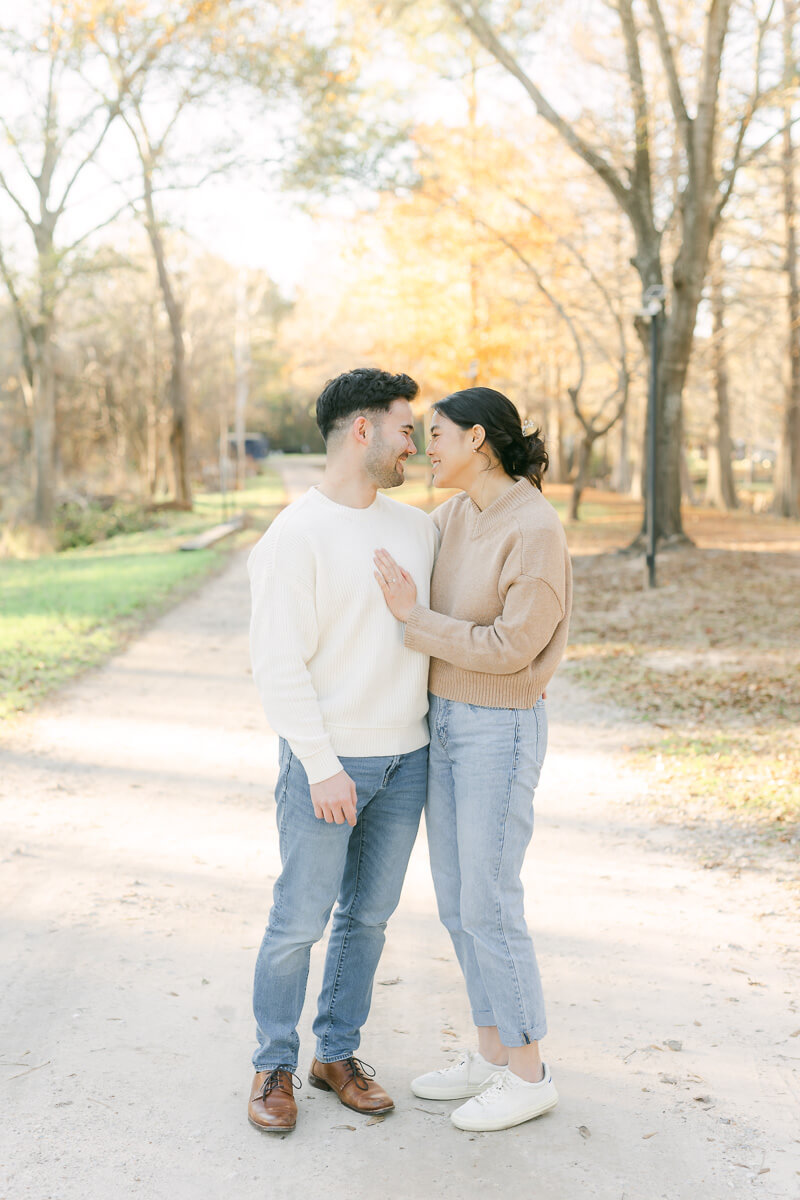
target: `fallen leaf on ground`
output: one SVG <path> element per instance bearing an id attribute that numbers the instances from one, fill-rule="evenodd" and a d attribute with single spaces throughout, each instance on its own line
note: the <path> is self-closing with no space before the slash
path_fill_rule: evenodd
<path id="1" fill-rule="evenodd" d="M 346 1124 L 344 1125 L 335 1125 L 331 1128 L 335 1130 L 340 1130 L 355 1131 L 356 1127 Z"/>
<path id="2" fill-rule="evenodd" d="M 382 1123 L 385 1119 L 385 1115 L 374 1115 L 367 1120 L 365 1124 L 368 1126 L 374 1125 Z"/>
<path id="3" fill-rule="evenodd" d="M 393 979 L 378 981 L 380 986 L 392 986 L 398 984 L 403 981 L 398 977 Z"/>
<path id="4" fill-rule="evenodd" d="M 711 1103 L 711 1097 L 706 1095 L 697 1095 L 693 1097 L 693 1100 L 699 1103 Z"/>
<path id="5" fill-rule="evenodd" d="M 643 1135 L 642 1136 L 642 1140 L 646 1140 L 653 1137 L 654 1136 L 656 1136 L 657 1132 L 658 1131 L 654 1131 L 647 1134 Z"/>
<path id="6" fill-rule="evenodd" d="M 591 1135 L 589 1128 L 584 1125 L 576 1127 L 581 1137 L 587 1140 Z"/>

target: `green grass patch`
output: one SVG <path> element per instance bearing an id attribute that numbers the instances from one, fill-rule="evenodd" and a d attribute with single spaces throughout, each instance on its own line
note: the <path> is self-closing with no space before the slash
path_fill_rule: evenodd
<path id="1" fill-rule="evenodd" d="M 194 514 L 207 522 L 218 523 L 238 512 L 244 511 L 256 526 L 261 525 L 266 526 L 274 516 L 277 509 L 285 503 L 285 493 L 281 477 L 269 467 L 264 473 L 247 479 L 245 488 L 240 491 L 205 493 L 195 496 Z"/>
<path id="2" fill-rule="evenodd" d="M 0 719 L 7 719 L 31 707 L 36 701 L 86 668 L 100 663 L 119 647 L 142 620 L 180 598 L 221 565 L 231 550 L 256 535 L 246 532 L 205 551 L 181 552 L 182 541 L 220 521 L 219 496 L 197 496 L 195 512 L 161 512 L 158 527 L 111 538 L 94 545 L 32 559 L 0 559 Z M 237 493 L 237 510 L 246 509 L 256 529 L 265 528 L 285 500 L 280 478 L 272 473 L 249 480 L 246 492 Z"/>
<path id="3" fill-rule="evenodd" d="M 653 775 L 658 792 L 671 795 L 674 806 L 681 808 L 730 809 L 745 817 L 784 825 L 796 822 L 800 813 L 800 744 L 793 728 L 715 730 L 705 733 L 686 727 L 665 736 L 653 747 L 636 750 L 635 759 Z"/>
<path id="4" fill-rule="evenodd" d="M 46 556 L 33 560 L 3 562 L 0 566 L 0 719 L 29 708 L 37 699 L 90 665 L 97 665 L 122 642 L 137 620 L 161 607 L 173 593 L 183 594 L 188 583 L 207 576 L 225 554 L 215 549 L 190 554 L 160 547 L 148 550 L 145 539 L 153 540 L 153 533 L 119 537 L 101 547 Z M 138 547 L 127 544 L 138 538 Z"/>

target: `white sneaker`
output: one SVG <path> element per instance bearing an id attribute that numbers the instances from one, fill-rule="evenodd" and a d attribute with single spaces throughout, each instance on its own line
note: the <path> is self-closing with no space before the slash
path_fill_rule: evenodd
<path id="1" fill-rule="evenodd" d="M 496 1075 L 506 1073 L 508 1069 L 491 1063 L 479 1053 L 466 1051 L 461 1059 L 454 1065 L 424 1074 L 414 1079 L 410 1085 L 413 1093 L 419 1098 L 441 1100 L 464 1099 L 475 1096 L 485 1088 Z"/>
<path id="2" fill-rule="evenodd" d="M 543 1063 L 544 1077 L 539 1083 L 529 1083 L 507 1070 L 497 1074 L 491 1085 L 452 1113 L 451 1121 L 458 1128 L 472 1132 L 496 1131 L 518 1125 L 539 1116 L 555 1107 L 558 1102 L 558 1096 L 547 1065 Z"/>

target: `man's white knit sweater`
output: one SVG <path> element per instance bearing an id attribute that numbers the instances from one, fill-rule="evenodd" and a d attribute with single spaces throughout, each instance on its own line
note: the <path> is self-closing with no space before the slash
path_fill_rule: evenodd
<path id="1" fill-rule="evenodd" d="M 403 626 L 390 614 L 374 574 L 373 551 L 383 546 L 415 579 L 420 603 L 427 605 L 437 534 L 432 521 L 424 512 L 379 494 L 369 507 L 361 509 L 340 505 L 313 488 L 304 497 L 285 508 L 255 547 L 248 560 L 252 599 L 250 640 L 253 674 L 268 721 L 304 765 L 310 785 L 329 778 L 343 769 L 338 757 L 394 756 L 422 748 L 429 740 L 426 720 L 428 657 L 403 646 Z"/>

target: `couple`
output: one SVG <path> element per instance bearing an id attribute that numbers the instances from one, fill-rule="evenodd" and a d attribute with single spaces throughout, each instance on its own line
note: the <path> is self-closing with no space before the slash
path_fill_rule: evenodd
<path id="1" fill-rule="evenodd" d="M 250 1122 L 261 1131 L 285 1133 L 295 1128 L 299 1020 L 305 997 L 311 946 L 320 939 L 336 902 L 315 1023 L 316 1049 L 308 1080 L 359 1113 L 388 1113 L 394 1106 L 370 1067 L 356 1056 L 388 921 L 397 905 L 423 807 L 440 918 L 453 939 L 477 1029 L 477 1047 L 456 1064 L 414 1078 L 411 1091 L 422 1098 L 467 1101 L 450 1115 L 457 1128 L 473 1131 L 501 1130 L 535 1117 L 555 1106 L 558 1096 L 538 1045 L 546 1030 L 539 970 L 525 920 L 520 872 L 533 827 L 533 797 L 546 749 L 547 725 L 542 694 L 564 651 L 571 603 L 571 568 L 561 523 L 540 489 L 547 458 L 538 435 L 526 436 L 515 406 L 496 390 L 477 387 L 454 393 L 435 405 L 428 452 L 436 486 L 463 490 L 429 515 L 378 493 L 404 483 L 404 463 L 416 450 L 411 405 L 419 387 L 407 376 L 362 367 L 328 382 L 316 405 L 328 456 L 322 482 L 282 512 L 254 549 L 248 563 L 252 593 L 251 647 L 253 672 L 267 717 L 280 738 L 277 814 L 282 868 L 255 970 L 254 1003 L 258 1040 L 248 1112 Z"/>

